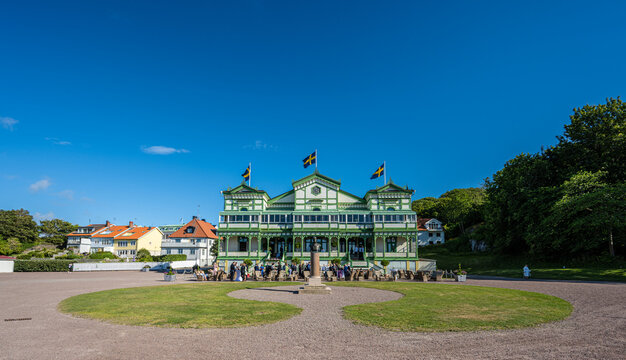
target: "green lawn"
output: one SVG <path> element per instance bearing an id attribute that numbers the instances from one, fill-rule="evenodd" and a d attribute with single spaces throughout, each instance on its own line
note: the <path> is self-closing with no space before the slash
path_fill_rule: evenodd
<path id="1" fill-rule="evenodd" d="M 206 282 L 206 283 L 119 289 L 83 294 L 63 300 L 59 305 L 59 310 L 76 316 L 97 319 L 119 324 L 190 328 L 231 327 L 250 326 L 271 323 L 287 319 L 300 313 L 302 309 L 289 304 L 238 299 L 227 297 L 227 293 L 240 289 L 294 284 L 295 283 L 257 282 L 234 283 L 226 282 Z"/>
<path id="2" fill-rule="evenodd" d="M 359 324 L 379 327 L 390 330 L 399 331 L 432 332 L 510 329 L 533 326 L 543 323 L 560 320 L 569 316 L 573 308 L 570 303 L 562 299 L 544 294 L 515 290 L 462 285 L 413 283 L 409 282 L 338 282 L 331 286 L 359 286 L 394 291 L 404 294 L 403 298 L 394 301 L 347 306 L 343 309 L 345 317 Z"/>
<path id="3" fill-rule="evenodd" d="M 502 256 L 489 253 L 458 253 L 450 252 L 445 246 L 429 246 L 419 249 L 419 256 L 423 258 L 436 259 L 438 268 L 452 270 L 457 269 L 459 262 L 469 275 L 483 275 L 521 278 L 523 265 L 528 264 L 531 269 L 532 278 L 539 279 L 608 281 L 626 282 L 626 264 L 620 261 L 610 264 L 588 263 L 583 266 L 577 263 L 572 264 L 564 263 L 554 263 L 535 261 L 532 257 L 518 256 Z"/>

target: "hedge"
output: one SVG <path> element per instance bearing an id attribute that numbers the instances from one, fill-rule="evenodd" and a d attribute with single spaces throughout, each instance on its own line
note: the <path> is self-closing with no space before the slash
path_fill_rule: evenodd
<path id="1" fill-rule="evenodd" d="M 16 260 L 14 267 L 14 272 L 63 272 L 68 271 L 69 264 L 77 262 L 70 260 Z"/>
<path id="2" fill-rule="evenodd" d="M 153 256 L 153 261 L 158 262 L 180 261 L 184 261 L 187 260 L 187 255 L 185 254 L 169 254 L 171 255 L 167 255 Z"/>

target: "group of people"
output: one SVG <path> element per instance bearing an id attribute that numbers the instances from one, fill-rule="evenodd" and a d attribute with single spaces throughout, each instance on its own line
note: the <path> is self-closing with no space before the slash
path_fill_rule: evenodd
<path id="1" fill-rule="evenodd" d="M 248 275 L 248 268 L 246 264 L 244 263 L 238 264 L 237 262 L 233 262 L 230 266 L 229 271 L 229 279 L 232 281 L 247 281 Z"/>

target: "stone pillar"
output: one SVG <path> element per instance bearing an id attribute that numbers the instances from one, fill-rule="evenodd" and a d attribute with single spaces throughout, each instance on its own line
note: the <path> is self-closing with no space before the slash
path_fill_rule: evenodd
<path id="1" fill-rule="evenodd" d="M 331 294 L 331 289 L 327 286 L 322 284 L 321 279 L 319 257 L 319 252 L 320 246 L 317 242 L 312 245 L 310 255 L 311 253 L 311 273 L 307 284 L 298 291 L 299 294 Z"/>

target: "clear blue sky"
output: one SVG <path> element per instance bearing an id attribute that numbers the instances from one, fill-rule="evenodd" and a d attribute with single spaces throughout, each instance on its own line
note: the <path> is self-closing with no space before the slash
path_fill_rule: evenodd
<path id="1" fill-rule="evenodd" d="M 390 178 L 416 190 L 414 198 L 438 195 L 453 188 L 478 186 L 519 152 L 537 152 L 541 146 L 554 144 L 573 107 L 604 102 L 605 98 L 623 95 L 626 85 L 626 2 L 530 1 L 359 1 L 74 1 L 4 1 L 0 9 L 0 209 L 25 208 L 40 218 L 54 216 L 78 223 L 133 220 L 144 225 L 172 224 L 197 214 L 214 223 L 223 205 L 220 190 L 238 185 L 249 160 L 253 163 L 252 184 L 274 196 L 290 189 L 291 181 L 312 173 L 300 161 L 318 147 L 320 172 L 342 180 L 342 189 L 360 195 L 383 182 L 368 177 L 386 159 Z M 153 145 L 170 148 L 171 154 L 147 154 Z"/>

